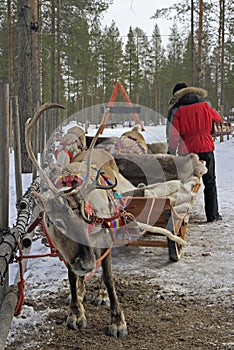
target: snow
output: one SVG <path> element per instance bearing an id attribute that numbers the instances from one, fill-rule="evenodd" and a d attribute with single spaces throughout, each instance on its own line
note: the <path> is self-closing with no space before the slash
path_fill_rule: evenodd
<path id="1" fill-rule="evenodd" d="M 230 248 L 233 243 L 233 230 L 232 223 L 234 220 L 234 215 L 232 211 L 234 207 L 234 192 L 233 185 L 234 163 L 234 138 L 230 137 L 229 141 L 225 136 L 224 142 L 220 142 L 218 138 L 215 142 L 216 151 L 215 149 L 217 182 L 220 212 L 224 218 L 222 222 L 211 224 L 196 225 L 195 230 L 196 234 L 201 238 L 201 245 L 204 244 L 204 234 L 208 230 L 212 230 L 213 225 L 219 225 L 225 228 L 225 235 L 224 239 L 229 240 Z M 67 270 L 64 264 L 57 258 L 42 258 L 40 259 L 30 259 L 28 262 L 28 267 L 24 277 L 26 281 L 25 286 L 25 297 L 36 298 L 42 293 L 46 295 L 52 292 L 56 292 L 67 285 Z M 42 321 L 48 310 L 44 311 L 34 311 L 33 307 L 25 305 L 23 307 L 21 316 L 13 319 L 11 332 L 20 325 L 24 324 L 27 330 L 27 324 L 37 325 L 36 323 Z M 10 171 L 10 221 L 9 226 L 15 225 L 16 215 L 15 201 L 16 203 L 14 177 L 13 154 L 11 154 Z M 154 127 L 149 127 L 143 134 L 148 142 L 165 141 L 165 125 Z M 202 188 L 198 195 L 196 204 L 194 208 L 194 213 L 205 219 Z M 38 239 L 33 242 L 31 254 L 38 253 L 48 253 L 48 248 L 41 244 L 41 240 Z M 23 187 L 25 191 L 31 185 L 31 174 L 23 175 Z M 17 265 L 13 263 L 10 267 L 10 283 L 14 283 Z M 123 132 L 123 128 L 107 130 L 113 135 L 117 136 Z M 201 247 L 193 246 L 186 254 L 196 254 L 196 250 L 201 249 Z M 227 263 L 231 262 L 231 248 L 225 258 L 224 268 Z M 164 270 L 162 267 L 159 273 L 166 274 L 171 267 L 167 267 Z M 131 269 L 138 268 L 137 261 L 135 266 L 131 266 Z M 184 276 L 180 276 L 181 284 L 183 284 L 182 280 Z M 209 249 L 203 253 L 210 254 Z M 204 274 L 204 283 L 206 283 L 206 277 Z M 175 267 L 175 271 L 182 267 Z M 15 341 L 13 337 L 9 342 Z M 124 127 L 124 131 L 129 130 Z M 186 270 L 190 266 L 185 266 Z M 194 274 L 196 273 L 196 269 L 194 269 Z M 218 283 L 222 284 L 222 280 Z"/>
<path id="2" fill-rule="evenodd" d="M 63 264 L 59 260 L 54 257 L 52 262 L 50 258 L 40 259 L 40 268 L 38 268 L 38 259 L 31 259 L 28 263 L 28 270 L 25 274 L 25 278 L 27 281 L 27 289 L 29 290 L 32 297 L 33 290 L 31 290 L 30 285 L 35 285 L 35 281 L 44 281 L 42 289 L 38 288 L 36 293 L 40 293 L 43 289 L 44 292 L 46 287 L 51 289 L 51 284 L 55 289 L 57 288 L 54 283 L 54 279 L 59 281 L 67 276 L 67 271 Z M 9 224 L 11 228 L 16 222 L 16 218 L 17 214 L 15 205 L 16 201 L 15 179 L 14 162 L 14 155 L 12 152 L 10 159 L 10 205 L 9 203 L 10 220 Z M 143 135 L 148 142 L 165 141 L 165 126 L 155 126 L 147 128 L 147 130 L 142 132 Z M 32 245 L 31 254 L 45 254 L 49 252 L 49 249 L 42 245 L 40 240 L 36 240 Z M 124 132 L 131 130 L 131 128 L 108 129 L 110 128 L 104 130 L 102 137 L 110 136 L 108 137 L 119 136 Z M 30 187 L 32 180 L 32 174 L 23 174 L 22 179 L 24 192 Z M 17 265 L 11 267 L 10 283 L 14 283 L 15 276 L 15 272 Z M 89 128 L 89 135 L 94 135 L 97 129 Z M 71 122 L 69 127 L 74 126 L 74 122 Z M 51 281 L 51 276 L 53 276 L 53 281 Z"/>

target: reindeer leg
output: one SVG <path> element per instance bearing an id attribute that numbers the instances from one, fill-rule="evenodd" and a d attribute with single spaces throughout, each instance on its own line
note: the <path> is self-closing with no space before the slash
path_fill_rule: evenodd
<path id="1" fill-rule="evenodd" d="M 83 301 L 84 295 L 85 293 L 84 278 L 76 275 L 68 265 L 68 275 L 70 286 L 71 295 L 71 299 L 66 324 L 68 328 L 73 329 L 82 328 L 86 327 L 87 323 L 85 315 L 85 311 L 82 303 Z"/>
<path id="2" fill-rule="evenodd" d="M 105 284 L 107 289 L 110 301 L 111 317 L 111 323 L 108 329 L 108 335 L 121 338 L 125 336 L 127 333 L 127 328 L 125 320 L 124 315 L 120 307 L 116 292 L 113 278 L 112 274 L 111 259 L 111 252 L 110 254 L 109 254 L 102 260 L 103 278 Z"/>
<path id="3" fill-rule="evenodd" d="M 109 298 L 105 285 L 104 286 L 103 276 L 100 280 L 100 285 L 97 296 L 96 296 L 94 300 L 94 304 L 95 306 L 99 306 L 103 305 L 104 306 L 108 306 L 109 308 L 110 304 Z"/>

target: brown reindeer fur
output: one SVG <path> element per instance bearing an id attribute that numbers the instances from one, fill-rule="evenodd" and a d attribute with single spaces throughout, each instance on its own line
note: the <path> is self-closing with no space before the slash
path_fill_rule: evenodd
<path id="1" fill-rule="evenodd" d="M 102 149 L 94 149 L 90 152 L 92 152 L 91 161 L 91 163 L 96 165 L 97 169 L 102 169 L 112 182 L 114 182 L 115 178 L 115 173 L 119 173 L 119 170 L 113 157 L 110 153 Z M 85 160 L 88 154 L 88 151 L 84 151 L 80 153 L 72 160 L 73 163 L 77 162 L 81 162 Z"/>
<path id="2" fill-rule="evenodd" d="M 166 154 L 168 150 L 168 147 L 167 142 L 154 142 L 156 143 L 148 144 L 147 143 L 148 150 L 149 155 L 150 153 L 155 154 Z"/>
<path id="3" fill-rule="evenodd" d="M 125 137 L 129 137 L 129 136 L 134 139 L 136 139 L 136 142 L 139 143 L 142 148 L 143 152 L 143 153 L 147 154 L 148 148 L 147 144 L 143 136 L 140 132 L 141 131 L 141 127 L 138 123 L 137 125 L 133 126 L 132 130 L 124 133 L 121 135 L 120 139 Z M 130 144 L 132 142 L 130 138 L 129 141 Z M 125 141 L 126 143 L 126 140 Z"/>
<path id="4" fill-rule="evenodd" d="M 66 324 L 71 329 L 83 328 L 87 324 L 84 307 L 82 303 L 85 291 L 84 284 L 84 278 L 86 274 L 92 272 L 95 267 L 95 256 L 98 257 L 106 251 L 106 236 L 112 243 L 112 237 L 107 229 L 102 227 L 100 223 L 96 223 L 99 229 L 98 236 L 90 234 L 88 224 L 92 223 L 85 211 L 85 207 L 88 201 L 90 201 L 91 207 L 98 210 L 102 209 L 101 218 L 112 217 L 114 212 L 114 204 L 110 203 L 107 191 L 107 186 L 94 188 L 89 182 L 90 174 L 90 166 L 89 157 L 84 168 L 85 172 L 86 178 L 81 186 L 75 190 L 71 188 L 72 191 L 68 193 L 59 192 L 49 177 L 46 171 L 43 170 L 33 152 L 31 138 L 32 140 L 32 131 L 43 112 L 51 108 L 61 108 L 62 106 L 55 104 L 47 103 L 36 110 L 33 118 L 27 120 L 25 128 L 25 137 L 28 154 L 34 165 L 50 192 L 46 191 L 45 196 L 38 194 L 39 206 L 39 210 L 45 212 L 45 220 L 51 240 L 66 261 L 70 286 L 71 297 Z M 108 334 L 115 337 L 122 337 L 127 334 L 127 328 L 123 313 L 119 304 L 112 275 L 110 251 L 107 251 L 107 254 L 102 261 L 103 275 L 103 280 L 106 286 L 110 300 L 110 308 L 111 322 L 108 330 Z M 94 152 L 96 156 L 99 168 L 108 164 L 113 163 L 112 159 L 105 154 L 105 159 L 100 162 L 100 153 Z M 56 164 L 55 169 L 63 175 L 63 170 L 60 164 Z M 81 159 L 82 161 L 87 152 L 85 152 Z M 71 164 L 67 164 L 68 169 Z"/>

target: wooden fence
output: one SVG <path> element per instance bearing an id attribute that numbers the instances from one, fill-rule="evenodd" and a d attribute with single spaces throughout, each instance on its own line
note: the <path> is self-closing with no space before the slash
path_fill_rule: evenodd
<path id="1" fill-rule="evenodd" d="M 18 101 L 16 97 L 9 99 L 9 89 L 8 84 L 4 84 L 0 83 L 0 113 L 1 117 L 0 140 L 0 194 L 1 192 L 0 201 L 0 350 L 4 349 L 14 313 L 18 300 L 18 289 L 17 285 L 19 278 L 19 272 L 16 274 L 15 281 L 12 285 L 9 285 L 9 265 L 13 260 L 18 249 L 18 244 L 21 242 L 28 224 L 32 205 L 32 199 L 30 195 L 31 190 L 37 190 L 39 186 L 39 181 L 34 183 L 22 197 L 21 162 L 19 121 L 18 108 Z M 14 155 L 15 173 L 16 195 L 18 212 L 16 224 L 13 228 L 8 228 L 9 222 L 9 153 L 10 145 L 9 143 L 12 138 L 14 141 Z M 30 247 L 27 247 L 25 253 L 28 254 Z M 24 270 L 26 267 L 26 260 L 23 265 Z M 13 132 L 14 137 L 10 138 Z"/>

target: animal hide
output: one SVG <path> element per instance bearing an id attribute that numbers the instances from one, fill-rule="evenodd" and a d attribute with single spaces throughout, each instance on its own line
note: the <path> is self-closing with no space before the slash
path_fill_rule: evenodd
<path id="1" fill-rule="evenodd" d="M 207 170 L 204 163 L 200 162 L 198 156 L 195 154 L 190 154 L 184 157 L 180 157 L 166 154 L 155 154 L 141 155 L 115 154 L 114 157 L 120 171 L 123 176 L 131 182 L 134 186 L 138 186 L 139 183 L 145 183 L 146 185 L 160 182 L 164 182 L 172 180 L 179 180 L 185 183 L 187 179 L 194 175 L 197 176 L 202 176 Z"/>
<path id="2" fill-rule="evenodd" d="M 155 154 L 166 154 L 168 150 L 168 146 L 167 142 L 155 142 L 157 143 L 147 144 L 148 148 L 148 154 L 152 153 Z"/>
<path id="3" fill-rule="evenodd" d="M 107 140 L 104 140 L 104 142 L 97 145 L 97 148 L 101 148 L 106 150 L 113 154 L 128 153 L 135 154 L 147 154 L 148 150 L 148 146 L 143 136 L 140 132 L 141 128 L 140 125 L 136 124 L 138 125 L 133 126 L 132 130 L 129 131 L 122 134 L 119 138 L 117 137 L 113 137 Z"/>
<path id="4" fill-rule="evenodd" d="M 168 172 L 171 171 L 171 176 L 175 179 L 156 183 L 146 186 L 143 184 L 137 185 L 140 187 L 135 190 L 131 188 L 130 190 L 121 194 L 124 196 L 156 198 L 168 198 L 171 204 L 177 213 L 183 215 L 183 216 L 191 210 L 197 195 L 197 189 L 200 185 L 200 177 L 207 172 L 204 162 L 200 162 L 198 156 L 194 154 L 192 154 L 186 157 L 177 157 L 169 155 L 159 155 L 157 158 L 161 167 L 161 171 L 166 169 Z M 132 177 L 136 177 L 138 173 L 133 173 Z M 146 172 L 151 170 L 146 167 Z M 143 176 L 148 179 L 147 175 Z M 177 177 L 179 173 L 180 178 Z M 163 164 L 165 168 L 162 168 Z"/>

